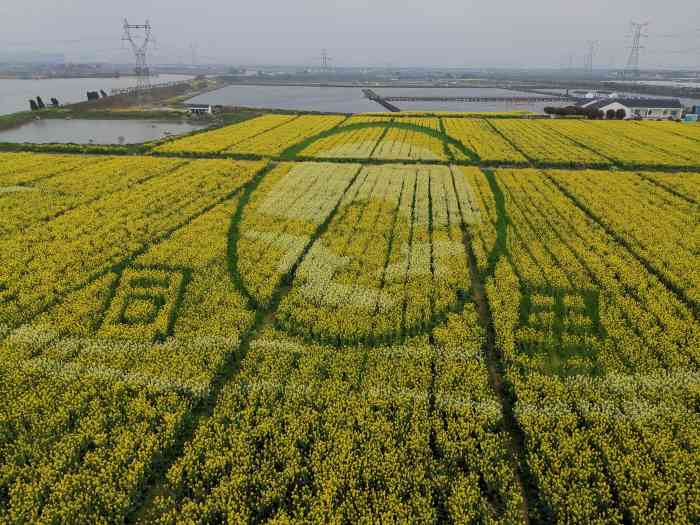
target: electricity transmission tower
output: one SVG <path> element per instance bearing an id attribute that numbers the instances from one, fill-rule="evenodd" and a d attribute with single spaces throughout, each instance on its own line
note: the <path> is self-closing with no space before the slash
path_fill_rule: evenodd
<path id="1" fill-rule="evenodd" d="M 598 41 L 592 41 L 587 41 L 587 52 L 584 58 L 584 68 L 588 75 L 592 77 L 593 71 L 593 66 L 595 54 L 598 49 L 599 43 Z"/>
<path id="2" fill-rule="evenodd" d="M 639 23 L 632 21 L 630 24 L 632 41 L 632 45 L 630 47 L 630 53 L 626 67 L 626 73 L 639 77 L 639 70 L 640 50 L 644 48 L 641 45 L 641 39 L 649 36 L 644 32 L 651 22 Z"/>
<path id="3" fill-rule="evenodd" d="M 330 63 L 332 59 L 328 54 L 327 48 L 322 50 L 321 59 L 321 66 L 323 73 L 331 71 L 330 70 Z"/>
<path id="4" fill-rule="evenodd" d="M 152 42 L 151 26 L 148 20 L 143 25 L 137 25 L 129 24 L 125 18 L 123 24 L 124 32 L 122 40 L 130 42 L 136 61 L 135 71 L 137 78 L 137 90 L 139 93 L 151 87 L 150 76 L 150 72 L 147 61 L 147 53 L 148 47 Z M 142 37 L 135 36 L 142 32 Z"/>

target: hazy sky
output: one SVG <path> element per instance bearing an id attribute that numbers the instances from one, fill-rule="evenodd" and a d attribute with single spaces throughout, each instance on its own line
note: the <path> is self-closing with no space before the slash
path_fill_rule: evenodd
<path id="1" fill-rule="evenodd" d="M 700 8 L 697 0 L 483 0 L 175 0 L 0 0 L 0 46 L 6 52 L 32 49 L 66 53 L 67 59 L 105 59 L 130 62 L 129 51 L 121 49 L 121 26 L 124 16 L 133 24 L 150 18 L 158 44 L 152 62 L 191 61 L 190 43 L 196 43 L 199 61 L 248 64 L 318 65 L 321 48 L 327 47 L 336 65 L 451 66 L 558 66 L 569 63 L 571 54 L 575 65 L 582 64 L 587 39 L 601 41 L 595 62 L 599 66 L 621 66 L 626 62 L 629 20 L 652 21 L 642 60 L 644 66 L 700 66 Z"/>

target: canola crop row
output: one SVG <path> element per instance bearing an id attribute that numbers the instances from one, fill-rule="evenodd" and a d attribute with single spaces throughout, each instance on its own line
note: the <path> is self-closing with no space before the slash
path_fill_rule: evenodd
<path id="1" fill-rule="evenodd" d="M 650 273 L 645 266 L 560 190 L 554 182 L 571 185 L 585 180 L 590 187 L 605 182 L 607 191 L 629 206 L 639 205 L 639 195 L 621 195 L 635 185 L 623 176 L 598 172 L 543 174 L 535 171 L 499 170 L 490 182 L 482 175 L 474 180 L 487 219 L 474 229 L 473 243 L 479 264 L 489 276 L 487 280 L 487 293 L 494 320 L 497 344 L 503 355 L 506 373 L 515 395 L 514 415 L 525 435 L 527 465 L 540 494 L 535 516 L 544 521 L 657 523 L 664 522 L 693 523 L 697 518 L 700 495 L 696 468 L 700 418 L 697 407 L 700 326 L 688 305 Z M 628 223 L 643 230 L 649 220 L 631 215 Z M 494 245 L 501 251 L 500 257 L 490 258 Z M 494 183 L 502 194 L 502 202 L 492 191 Z"/>
<path id="2" fill-rule="evenodd" d="M 3 263 L 0 267 L 0 323 L 14 327 L 23 323 L 68 293 L 125 261 L 134 253 L 144 249 L 163 235 L 237 191 L 264 165 L 260 162 L 234 162 L 223 160 L 202 160 L 185 164 L 175 170 L 163 172 L 132 187 L 126 187 L 63 213 L 46 223 L 35 223 L 0 240 L 0 249 L 3 254 Z M 161 160 L 167 166 L 172 166 L 172 160 Z M 121 161 L 127 163 L 131 162 L 128 158 Z"/>
<path id="3" fill-rule="evenodd" d="M 229 278 L 226 259 L 230 216 L 239 204 L 239 197 L 226 200 L 175 231 L 170 237 L 152 246 L 125 269 L 107 272 L 24 326 L 10 332 L 0 345 L 3 406 L 0 410 L 0 487 L 5 497 L 0 505 L 0 521 L 11 523 L 122 522 L 144 490 L 160 456 L 171 447 L 198 400 L 209 395 L 211 383 L 230 356 L 236 353 L 240 339 L 253 322 L 254 312 Z M 177 308 L 177 320 L 169 316 Z M 145 302 L 149 308 L 139 308 Z"/>
<path id="4" fill-rule="evenodd" d="M 340 159 L 368 159 L 426 161 L 446 161 L 451 159 L 493 165 L 572 167 L 605 167 L 617 165 L 627 168 L 657 167 L 678 168 L 697 167 L 700 153 L 700 135 L 694 126 L 663 122 L 636 122 L 506 118 L 472 118 L 413 116 L 401 114 L 397 117 L 362 115 L 349 117 L 326 115 L 267 115 L 215 130 L 167 142 L 157 147 L 155 151 L 162 154 L 187 153 L 195 154 L 254 155 L 265 157 L 278 157 L 292 148 L 301 158 Z"/>
<path id="5" fill-rule="evenodd" d="M 484 337 L 472 308 L 451 316 L 444 330 L 436 331 L 434 347 L 425 336 L 399 344 L 367 349 L 359 345 L 340 350 L 306 343 L 269 329 L 253 341 L 236 380 L 227 385 L 209 425 L 200 429 L 180 459 L 169 470 L 164 488 L 152 511 L 162 524 L 183 521 L 201 522 L 213 516 L 226 521 L 255 521 L 263 505 L 268 520 L 298 523 L 337 521 L 358 522 L 432 522 L 436 521 L 513 523 L 520 519 L 522 498 L 507 450 L 508 437 L 503 430 L 501 409 L 487 381 L 487 373 L 480 352 Z"/>
<path id="6" fill-rule="evenodd" d="M 271 114 L 262 116 L 236 124 L 204 133 L 199 133 L 167 142 L 155 148 L 156 153 L 169 153 L 188 152 L 204 154 L 212 154 L 224 152 L 233 148 L 239 144 L 249 141 L 255 137 L 287 123 L 297 118 L 293 115 L 281 115 Z"/>
<path id="7" fill-rule="evenodd" d="M 700 327 L 696 309 L 698 278 L 696 269 L 700 183 L 697 174 L 589 170 L 481 169 L 470 166 L 250 161 L 1 154 L 0 202 L 6 234 L 0 241 L 0 427 L 0 523 L 209 522 L 524 522 L 524 512 L 538 522 L 695 523 L 700 519 L 700 404 Z M 490 123 L 487 131 L 509 144 Z"/>

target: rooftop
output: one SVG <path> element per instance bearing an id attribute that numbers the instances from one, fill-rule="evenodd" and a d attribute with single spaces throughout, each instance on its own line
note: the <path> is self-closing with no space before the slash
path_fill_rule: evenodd
<path id="1" fill-rule="evenodd" d="M 593 109 L 600 109 L 614 103 L 618 103 L 629 108 L 647 108 L 670 109 L 682 109 L 683 106 L 679 99 L 664 99 L 642 98 L 606 98 L 602 99 L 597 99 L 592 101 L 588 100 L 583 102 L 578 106 Z"/>

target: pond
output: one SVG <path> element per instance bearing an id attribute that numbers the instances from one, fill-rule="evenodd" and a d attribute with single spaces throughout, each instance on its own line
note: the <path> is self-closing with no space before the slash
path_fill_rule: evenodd
<path id="1" fill-rule="evenodd" d="M 0 131 L 0 142 L 25 143 L 127 144 L 136 144 L 161 138 L 170 135 L 177 135 L 191 132 L 207 126 L 194 124 L 186 122 L 163 122 L 143 120 L 110 120 L 76 119 L 72 120 L 60 119 L 43 119 L 33 121 L 16 128 Z"/>
<path id="2" fill-rule="evenodd" d="M 57 98 L 61 104 L 65 104 L 85 101 L 87 91 L 96 91 L 103 90 L 109 94 L 111 89 L 124 88 L 135 86 L 137 81 L 135 77 L 122 77 L 118 78 L 79 78 L 57 79 L 0 79 L 0 115 L 30 110 L 28 99 L 40 96 L 45 103 L 49 105 L 51 97 Z M 163 74 L 152 79 L 154 83 L 162 83 L 189 79 L 191 76 Z"/>
<path id="3" fill-rule="evenodd" d="M 361 88 L 289 86 L 273 86 L 235 85 L 225 87 L 193 98 L 187 103 L 236 106 L 255 108 L 344 113 L 378 112 L 385 110 L 382 106 L 365 98 Z"/>
<path id="4" fill-rule="evenodd" d="M 365 98 L 361 87 L 266 86 L 243 85 L 234 85 L 197 96 L 187 102 L 192 103 L 273 109 L 346 113 L 379 112 L 387 111 L 381 105 Z M 524 110 L 541 112 L 545 106 L 562 104 L 553 103 L 467 102 L 420 101 L 392 103 L 405 111 L 434 111 L 487 112 Z M 374 91 L 382 96 L 457 97 L 538 97 L 536 94 L 493 88 L 394 88 L 374 87 Z"/>

